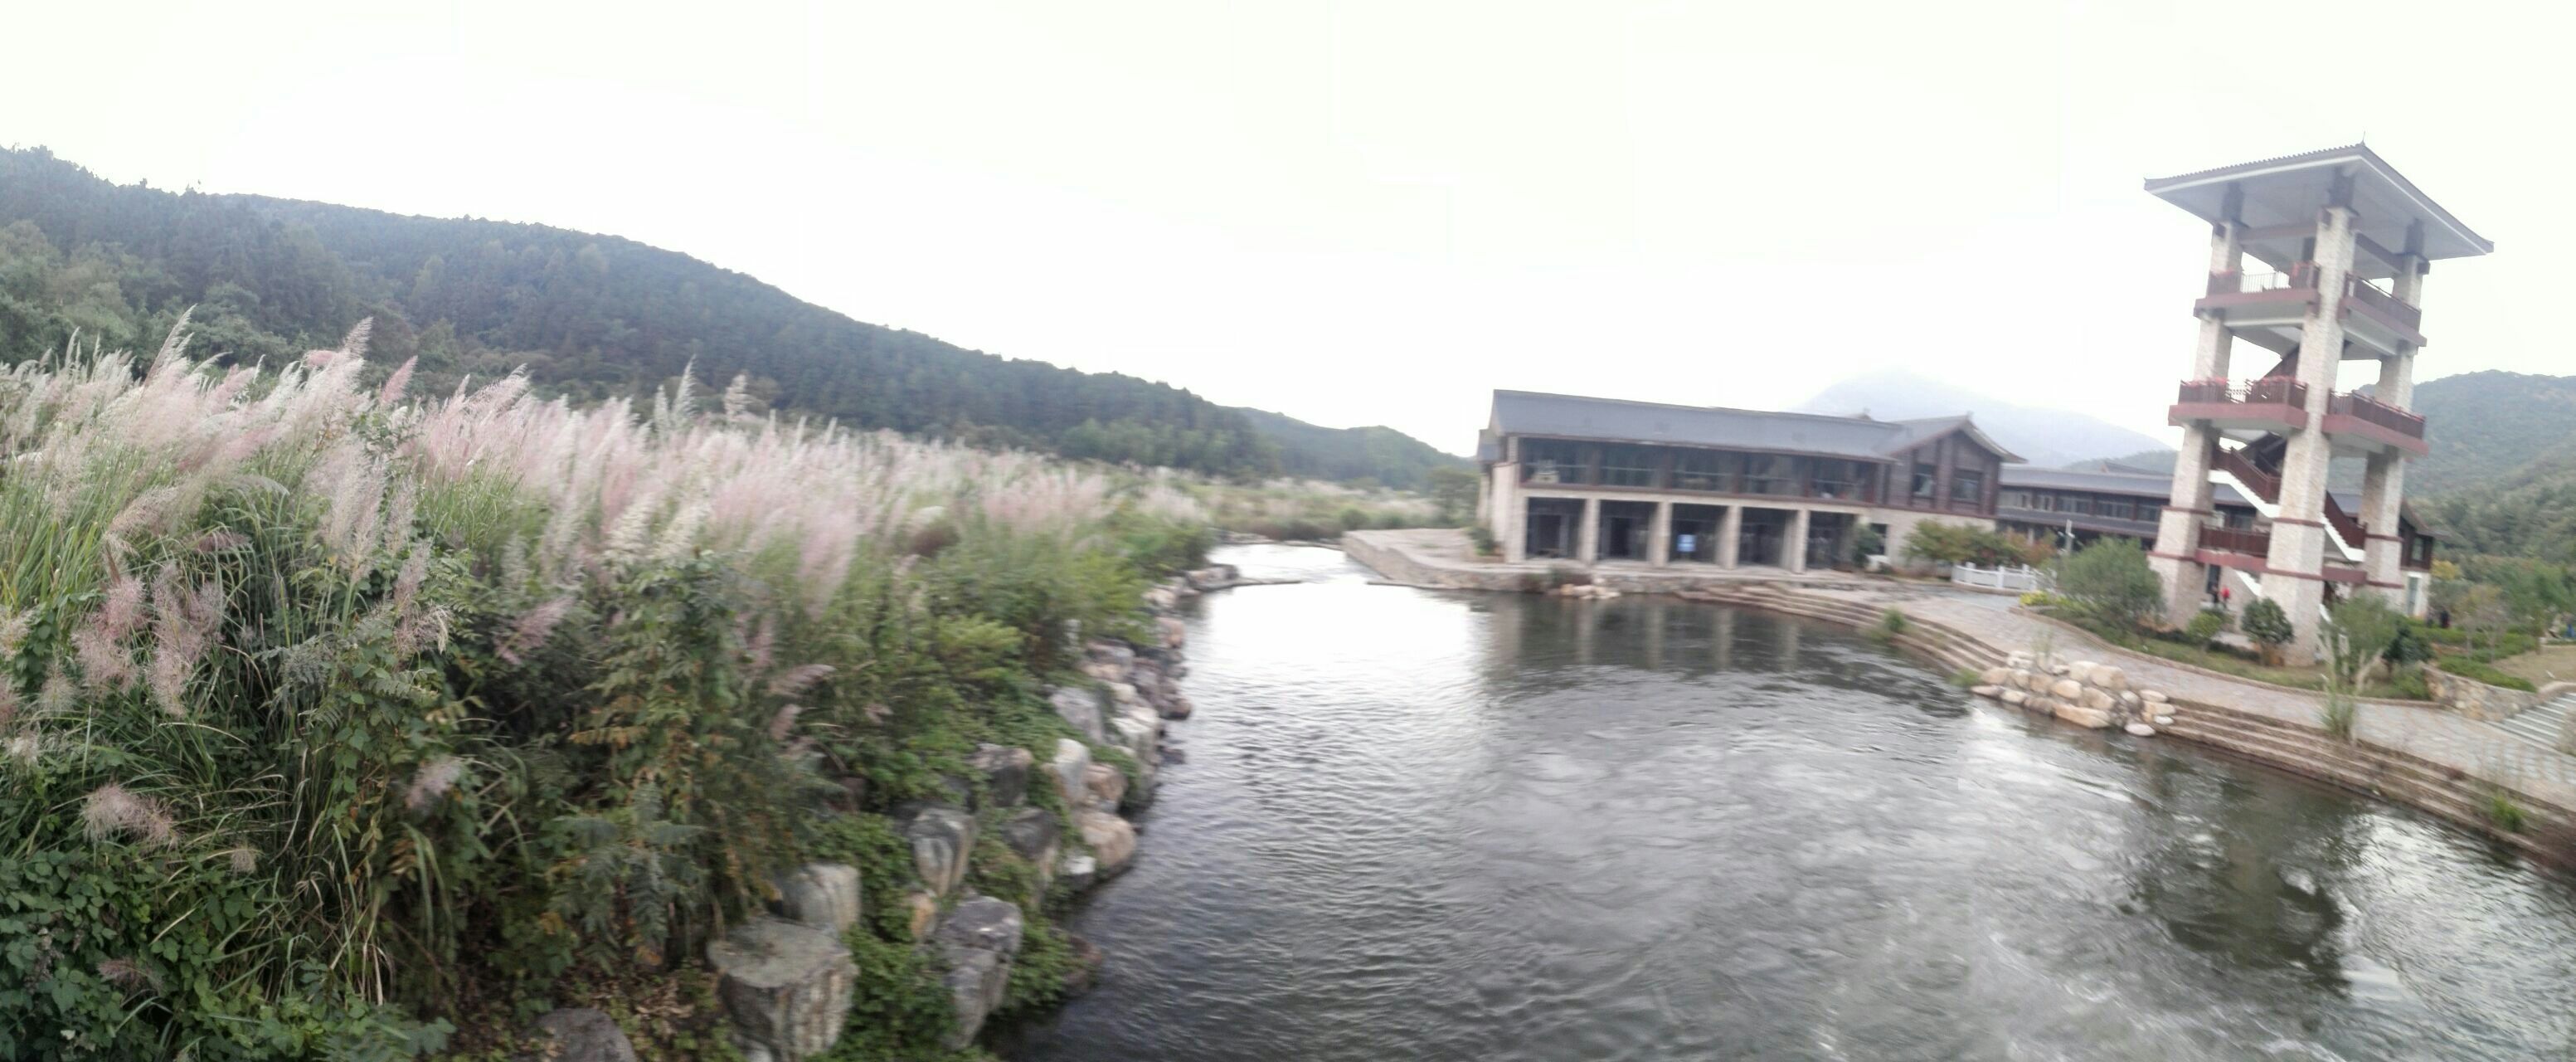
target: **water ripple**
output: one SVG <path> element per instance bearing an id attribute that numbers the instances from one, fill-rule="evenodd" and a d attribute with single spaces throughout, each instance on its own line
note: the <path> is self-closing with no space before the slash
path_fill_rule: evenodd
<path id="1" fill-rule="evenodd" d="M 2576 1045 L 2576 889 L 2452 827 L 2170 743 L 2107 737 L 1975 702 L 1918 665 L 1848 633 L 1795 620 L 1650 598 L 1598 603 L 1381 588 L 1329 551 L 1260 547 L 1231 553 L 1249 574 L 1304 579 L 1201 598 L 1191 622 L 1193 719 L 1174 731 L 1191 756 L 1168 766 L 1135 869 L 1091 898 L 1074 923 L 1113 956 L 1099 988 L 1005 1047 L 1029 1061 L 1098 1060 L 2149 1058 L 2406 1059 L 2567 1058 Z"/>

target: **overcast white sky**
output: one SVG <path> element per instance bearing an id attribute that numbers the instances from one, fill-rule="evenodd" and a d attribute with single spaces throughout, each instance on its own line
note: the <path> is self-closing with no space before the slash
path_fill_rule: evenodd
<path id="1" fill-rule="evenodd" d="M 482 216 L 624 235 L 740 270 L 845 313 L 999 354 L 1136 374 L 1333 426 L 1387 423 L 1454 452 L 1470 449 L 1492 387 L 1564 390 L 1700 404 L 1783 407 L 1857 371 L 1905 362 L 2019 402 L 2080 407 L 2159 436 L 2175 380 L 2186 374 L 2206 228 L 2140 191 L 2140 180 L 2363 138 L 2501 250 L 2434 270 L 2419 379 L 2478 369 L 2576 373 L 2552 312 L 2575 286 L 2569 195 L 2567 17 L 2532 5 L 2164 3 L 1102 3 L 320 4 L 48 4 L 9 15 L 19 47 L 0 76 L 0 143 L 43 145 L 114 180 L 316 199 L 417 214 Z"/>

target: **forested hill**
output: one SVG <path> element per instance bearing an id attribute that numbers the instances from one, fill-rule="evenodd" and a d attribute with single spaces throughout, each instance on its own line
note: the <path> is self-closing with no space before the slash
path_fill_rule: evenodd
<path id="1" fill-rule="evenodd" d="M 41 149 L 0 150 L 0 359 L 17 360 L 61 348 L 74 330 L 109 347 L 151 348 L 180 312 L 193 305 L 200 350 L 247 360 L 325 347 L 359 318 L 373 316 L 376 358 L 388 365 L 418 355 L 417 387 L 444 387 L 468 373 L 487 378 L 524 365 L 538 386 L 581 400 L 650 393 L 694 363 L 697 377 L 717 385 L 747 374 L 754 397 L 783 410 L 836 418 L 848 424 L 1235 475 L 1350 467 L 1342 455 L 1375 428 L 1343 432 L 1217 405 L 1180 388 L 1118 374 L 1093 374 L 963 349 L 921 334 L 858 322 L 741 274 L 634 241 L 527 224 L 413 217 L 327 204 L 114 185 Z M 1448 458 L 1401 435 L 1386 466 L 1362 473 L 1396 485 L 1419 485 L 1421 464 Z"/>

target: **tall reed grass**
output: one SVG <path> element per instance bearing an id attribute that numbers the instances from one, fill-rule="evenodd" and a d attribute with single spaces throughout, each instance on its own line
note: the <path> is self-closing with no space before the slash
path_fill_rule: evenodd
<path id="1" fill-rule="evenodd" d="M 1144 569 L 1198 560 L 1207 514 L 1187 492 L 1015 453 L 986 452 L 745 413 L 738 392 L 705 401 L 690 382 L 644 406 L 542 400 L 516 375 L 424 399 L 405 394 L 410 364 L 370 376 L 364 323 L 339 346 L 280 365 L 230 365 L 189 357 L 185 320 L 153 355 L 65 354 L 0 373 L 0 918 L 0 1057 L 399 1057 L 439 1047 L 468 1015 L 520 1012 L 562 996 L 564 984 L 663 974 L 687 966 L 709 935 L 763 901 L 772 869 L 814 847 L 813 821 L 928 791 L 976 739 L 1050 747 L 1059 726 L 1032 703 L 1070 632 L 1126 624 Z"/>

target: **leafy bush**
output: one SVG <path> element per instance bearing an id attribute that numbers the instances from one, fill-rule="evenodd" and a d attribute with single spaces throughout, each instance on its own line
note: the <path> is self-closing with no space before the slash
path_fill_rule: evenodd
<path id="1" fill-rule="evenodd" d="M 2027 559 L 2024 546 L 1991 528 L 1927 519 L 1915 525 L 1905 536 L 1902 553 L 1907 559 L 1934 564 L 1972 563 L 1982 567 L 1996 567 L 2021 564 Z"/>
<path id="2" fill-rule="evenodd" d="M 2280 647 L 2295 637 L 2295 629 L 2282 608 L 2269 598 L 2256 597 L 2246 605 L 2239 620 L 2239 629 L 2260 648 L 2267 662 L 2277 658 Z"/>
<path id="3" fill-rule="evenodd" d="M 2044 609 L 2062 608 L 2069 604 L 2067 599 L 2059 595 L 2046 591 L 2035 590 L 2023 593 L 2019 599 L 2019 604 L 2028 607 Z"/>
<path id="4" fill-rule="evenodd" d="M 2059 560 L 2057 575 L 2058 592 L 2087 614 L 2106 623 L 2133 629 L 2142 627 L 2163 608 L 2163 585 L 2148 565 L 2143 550 L 2132 540 L 2106 537 Z"/>
<path id="5" fill-rule="evenodd" d="M 1469 534 L 1475 553 L 1479 556 L 1493 556 L 1499 554 L 1499 541 L 1489 528 L 1480 523 L 1469 528 Z"/>
<path id="6" fill-rule="evenodd" d="M 1857 559 L 1865 559 L 1872 556 L 1884 555 L 1887 551 L 1885 539 L 1875 525 L 1863 523 L 1854 535 L 1854 552 Z"/>
<path id="7" fill-rule="evenodd" d="M 2214 642 L 2220 633 L 2224 632 L 2230 617 L 2224 611 L 2209 609 L 2195 614 L 2185 628 L 2185 633 L 2192 642 L 2205 645 Z"/>

